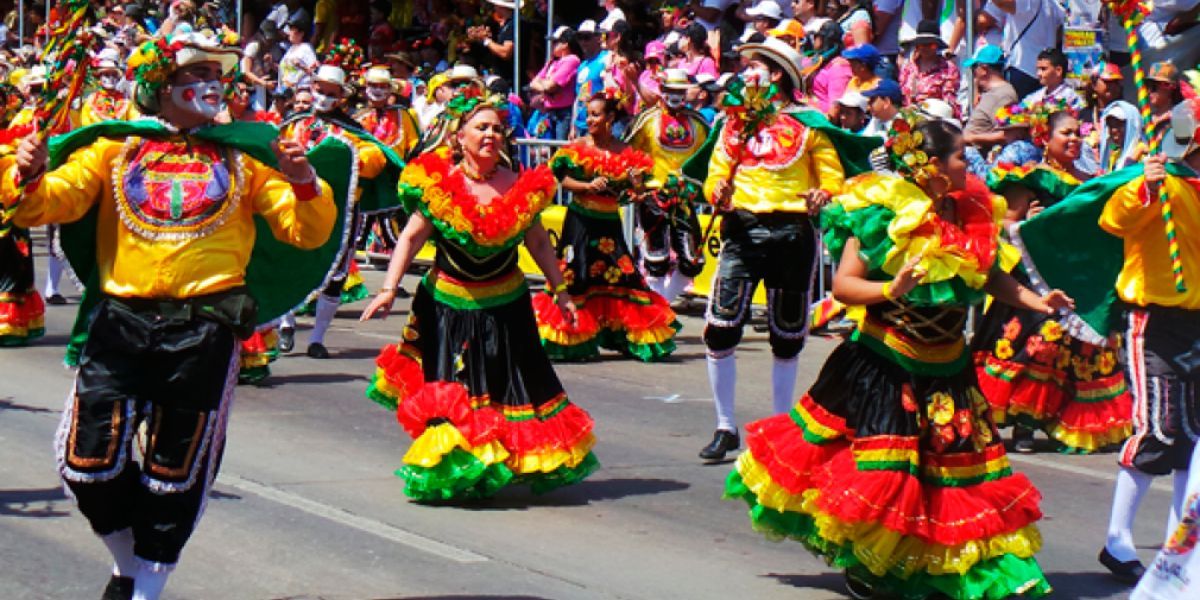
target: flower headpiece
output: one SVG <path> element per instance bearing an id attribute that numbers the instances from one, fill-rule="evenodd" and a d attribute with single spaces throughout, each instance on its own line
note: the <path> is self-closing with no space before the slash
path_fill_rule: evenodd
<path id="1" fill-rule="evenodd" d="M 157 92 L 167 81 L 175 66 L 176 54 L 185 46 L 181 39 L 170 41 L 164 36 L 146 42 L 139 46 L 130 56 L 127 62 L 127 77 L 136 81 L 138 85 L 152 94 Z"/>
<path id="2" fill-rule="evenodd" d="M 488 107 L 496 109 L 501 113 L 502 120 L 507 122 L 507 103 L 504 97 L 494 94 L 488 95 L 480 86 L 468 85 L 460 89 L 452 99 L 446 105 L 446 113 L 458 122 L 465 117 L 481 107 Z"/>
<path id="3" fill-rule="evenodd" d="M 890 126 L 885 144 L 886 151 L 894 169 L 908 179 L 921 186 L 938 173 L 937 167 L 931 163 L 931 157 L 920 148 L 925 141 L 923 134 L 914 129 L 924 120 L 913 107 L 901 109 Z"/>
<path id="4" fill-rule="evenodd" d="M 1075 115 L 1078 110 L 1065 99 L 1055 99 L 1036 102 L 1024 101 L 998 109 L 995 117 L 997 124 L 1001 127 L 1026 126 L 1030 128 L 1030 135 L 1035 144 L 1043 148 L 1050 138 L 1049 119 L 1052 114 L 1063 111 L 1068 111 Z"/>
<path id="5" fill-rule="evenodd" d="M 777 107 L 774 101 L 779 94 L 777 85 L 773 83 L 766 87 L 748 86 L 741 77 L 737 77 L 730 81 L 723 102 L 724 111 L 731 122 L 739 124 L 744 132 L 755 132 L 760 125 L 768 122 L 776 115 Z"/>
<path id="6" fill-rule="evenodd" d="M 357 45 L 353 39 L 343 38 L 332 47 L 328 53 L 324 64 L 332 65 L 341 67 L 346 73 L 355 73 L 361 68 L 365 60 L 365 56 L 361 47 Z"/>

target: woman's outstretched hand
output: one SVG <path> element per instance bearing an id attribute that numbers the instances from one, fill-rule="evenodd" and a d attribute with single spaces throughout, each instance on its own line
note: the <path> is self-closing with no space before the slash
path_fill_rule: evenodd
<path id="1" fill-rule="evenodd" d="M 390 312 L 395 299 L 395 292 L 391 290 L 386 290 L 380 292 L 375 296 L 364 310 L 359 320 L 366 321 L 374 317 L 378 312 L 381 319 L 386 319 Z"/>

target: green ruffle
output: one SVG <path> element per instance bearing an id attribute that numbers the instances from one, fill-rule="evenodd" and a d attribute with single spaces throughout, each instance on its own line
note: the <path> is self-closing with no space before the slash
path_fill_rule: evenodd
<path id="1" fill-rule="evenodd" d="M 559 344 L 543 339 L 542 346 L 549 358 L 554 361 L 567 362 L 571 362 L 588 360 L 596 357 L 599 353 L 599 346 L 595 338 L 582 343 L 569 346 Z"/>
<path id="2" fill-rule="evenodd" d="M 398 402 L 396 398 L 385 393 L 377 387 L 378 375 L 373 377 L 365 393 L 366 397 L 377 404 L 391 411 L 397 410 L 398 406 Z"/>
<path id="3" fill-rule="evenodd" d="M 502 463 L 486 465 L 471 453 L 456 447 L 436 465 L 429 468 L 407 465 L 396 471 L 396 475 L 405 480 L 405 494 L 418 501 L 427 502 L 491 497 L 513 480 L 513 472 Z"/>
<path id="4" fill-rule="evenodd" d="M 653 362 L 669 356 L 676 350 L 677 346 L 673 338 L 660 343 L 641 344 L 629 341 L 624 330 L 601 329 L 596 338 L 600 347 L 630 355 L 644 362 Z M 681 323 L 677 320 L 670 325 L 676 333 L 682 329 Z"/>
<path id="5" fill-rule="evenodd" d="M 821 225 L 825 232 L 824 242 L 835 262 L 840 260 L 848 239 L 854 236 L 859 242 L 859 256 L 866 263 L 870 278 L 883 281 L 890 280 L 892 276 L 882 269 L 889 253 L 895 246 L 895 242 L 889 235 L 889 227 L 896 214 L 882 205 L 872 205 L 848 212 L 841 204 L 834 203 L 823 209 L 821 216 Z M 952 304 L 971 305 L 981 303 L 986 296 L 986 292 L 969 287 L 961 278 L 955 277 L 949 280 L 919 285 L 905 295 L 904 300 L 918 307 L 939 306 Z"/>
<path id="6" fill-rule="evenodd" d="M 360 301 L 368 298 L 370 294 L 365 284 L 363 283 L 359 283 L 342 292 L 340 301 L 342 305 Z"/>
<path id="7" fill-rule="evenodd" d="M 997 193 L 1001 193 L 1011 185 L 1019 185 L 1034 191 L 1039 197 L 1048 198 L 1055 202 L 1064 198 L 1080 185 L 1065 182 L 1060 175 L 1047 168 L 1034 168 L 1022 177 L 1010 172 L 1003 177 L 997 177 L 994 171 L 988 174 L 987 187 Z"/>
<path id="8" fill-rule="evenodd" d="M 873 574 L 855 557 L 852 544 L 836 544 L 820 536 L 814 520 L 808 514 L 776 511 L 758 504 L 756 495 L 745 485 L 738 473 L 734 470 L 727 479 L 724 497 L 728 499 L 742 499 L 750 506 L 749 514 L 754 529 L 777 541 L 788 538 L 801 542 L 808 550 L 822 557 L 831 565 L 849 572 L 857 579 L 869 584 L 877 593 L 888 594 L 906 600 L 923 600 L 936 593 L 940 593 L 956 600 L 1001 600 L 1015 595 L 1046 596 L 1052 589 L 1034 558 L 1023 558 L 1007 554 L 979 562 L 963 575 L 932 575 L 923 571 L 904 578 L 888 573 L 881 577 Z"/>
<path id="9" fill-rule="evenodd" d="M 255 385 L 262 382 L 270 376 L 270 367 L 265 365 L 264 366 L 243 368 L 239 370 L 238 379 L 238 383 L 245 385 Z"/>
<path id="10" fill-rule="evenodd" d="M 600 467 L 600 463 L 593 453 L 589 452 L 587 456 L 577 465 L 573 467 L 563 466 L 549 473 L 526 474 L 518 477 L 515 483 L 529 484 L 534 494 L 544 494 L 558 488 L 578 483 L 593 473 Z"/>
<path id="11" fill-rule="evenodd" d="M 508 239 L 502 244 L 495 246 L 486 246 L 477 243 L 469 232 L 459 231 L 448 223 L 434 216 L 427 205 L 422 200 L 422 191 L 418 188 L 402 182 L 399 186 L 400 198 L 406 212 L 410 214 L 418 211 L 429 220 L 442 237 L 460 247 L 475 257 L 487 257 L 512 248 L 524 240 L 524 231 Z M 532 218 L 526 230 L 539 222 L 541 217 L 537 215 Z"/>
<path id="12" fill-rule="evenodd" d="M 26 345 L 32 340 L 43 337 L 45 332 L 44 328 L 38 328 L 34 329 L 29 329 L 26 335 L 22 336 L 14 335 L 8 335 L 0 336 L 0 347 L 17 347 Z"/>

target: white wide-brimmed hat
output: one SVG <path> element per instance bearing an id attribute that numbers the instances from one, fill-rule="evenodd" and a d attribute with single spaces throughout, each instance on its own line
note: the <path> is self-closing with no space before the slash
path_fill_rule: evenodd
<path id="1" fill-rule="evenodd" d="M 802 89 L 802 79 L 800 73 L 801 55 L 793 48 L 783 41 L 776 38 L 768 38 L 762 42 L 744 44 L 737 49 L 741 55 L 745 57 L 759 56 L 780 67 L 792 81 L 796 90 Z"/>

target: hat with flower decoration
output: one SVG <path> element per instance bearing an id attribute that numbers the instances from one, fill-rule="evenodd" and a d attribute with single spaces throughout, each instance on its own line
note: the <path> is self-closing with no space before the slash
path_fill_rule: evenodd
<path id="1" fill-rule="evenodd" d="M 209 62 L 219 63 L 222 74 L 229 74 L 237 67 L 241 54 L 240 50 L 223 45 L 221 40 L 202 36 L 194 32 L 159 37 L 144 43 L 131 54 L 127 61 L 127 76 L 136 82 L 135 100 L 142 111 L 155 114 L 158 110 L 157 93 L 176 71 L 187 66 Z"/>
<path id="2" fill-rule="evenodd" d="M 931 161 L 931 157 L 921 148 L 925 141 L 923 134 L 916 130 L 917 126 L 927 119 L 915 107 L 906 107 L 901 109 L 891 124 L 886 138 L 884 147 L 893 169 L 907 179 L 919 185 L 924 185 L 929 179 L 938 174 L 938 169 Z"/>
<path id="3" fill-rule="evenodd" d="M 1030 102 L 1026 100 L 998 109 L 995 115 L 997 126 L 1001 128 L 1029 127 L 1031 138 L 1038 147 L 1044 147 L 1050 136 L 1049 123 L 1050 116 L 1058 112 L 1065 111 L 1076 113 L 1076 109 L 1065 99 L 1058 99 Z"/>

